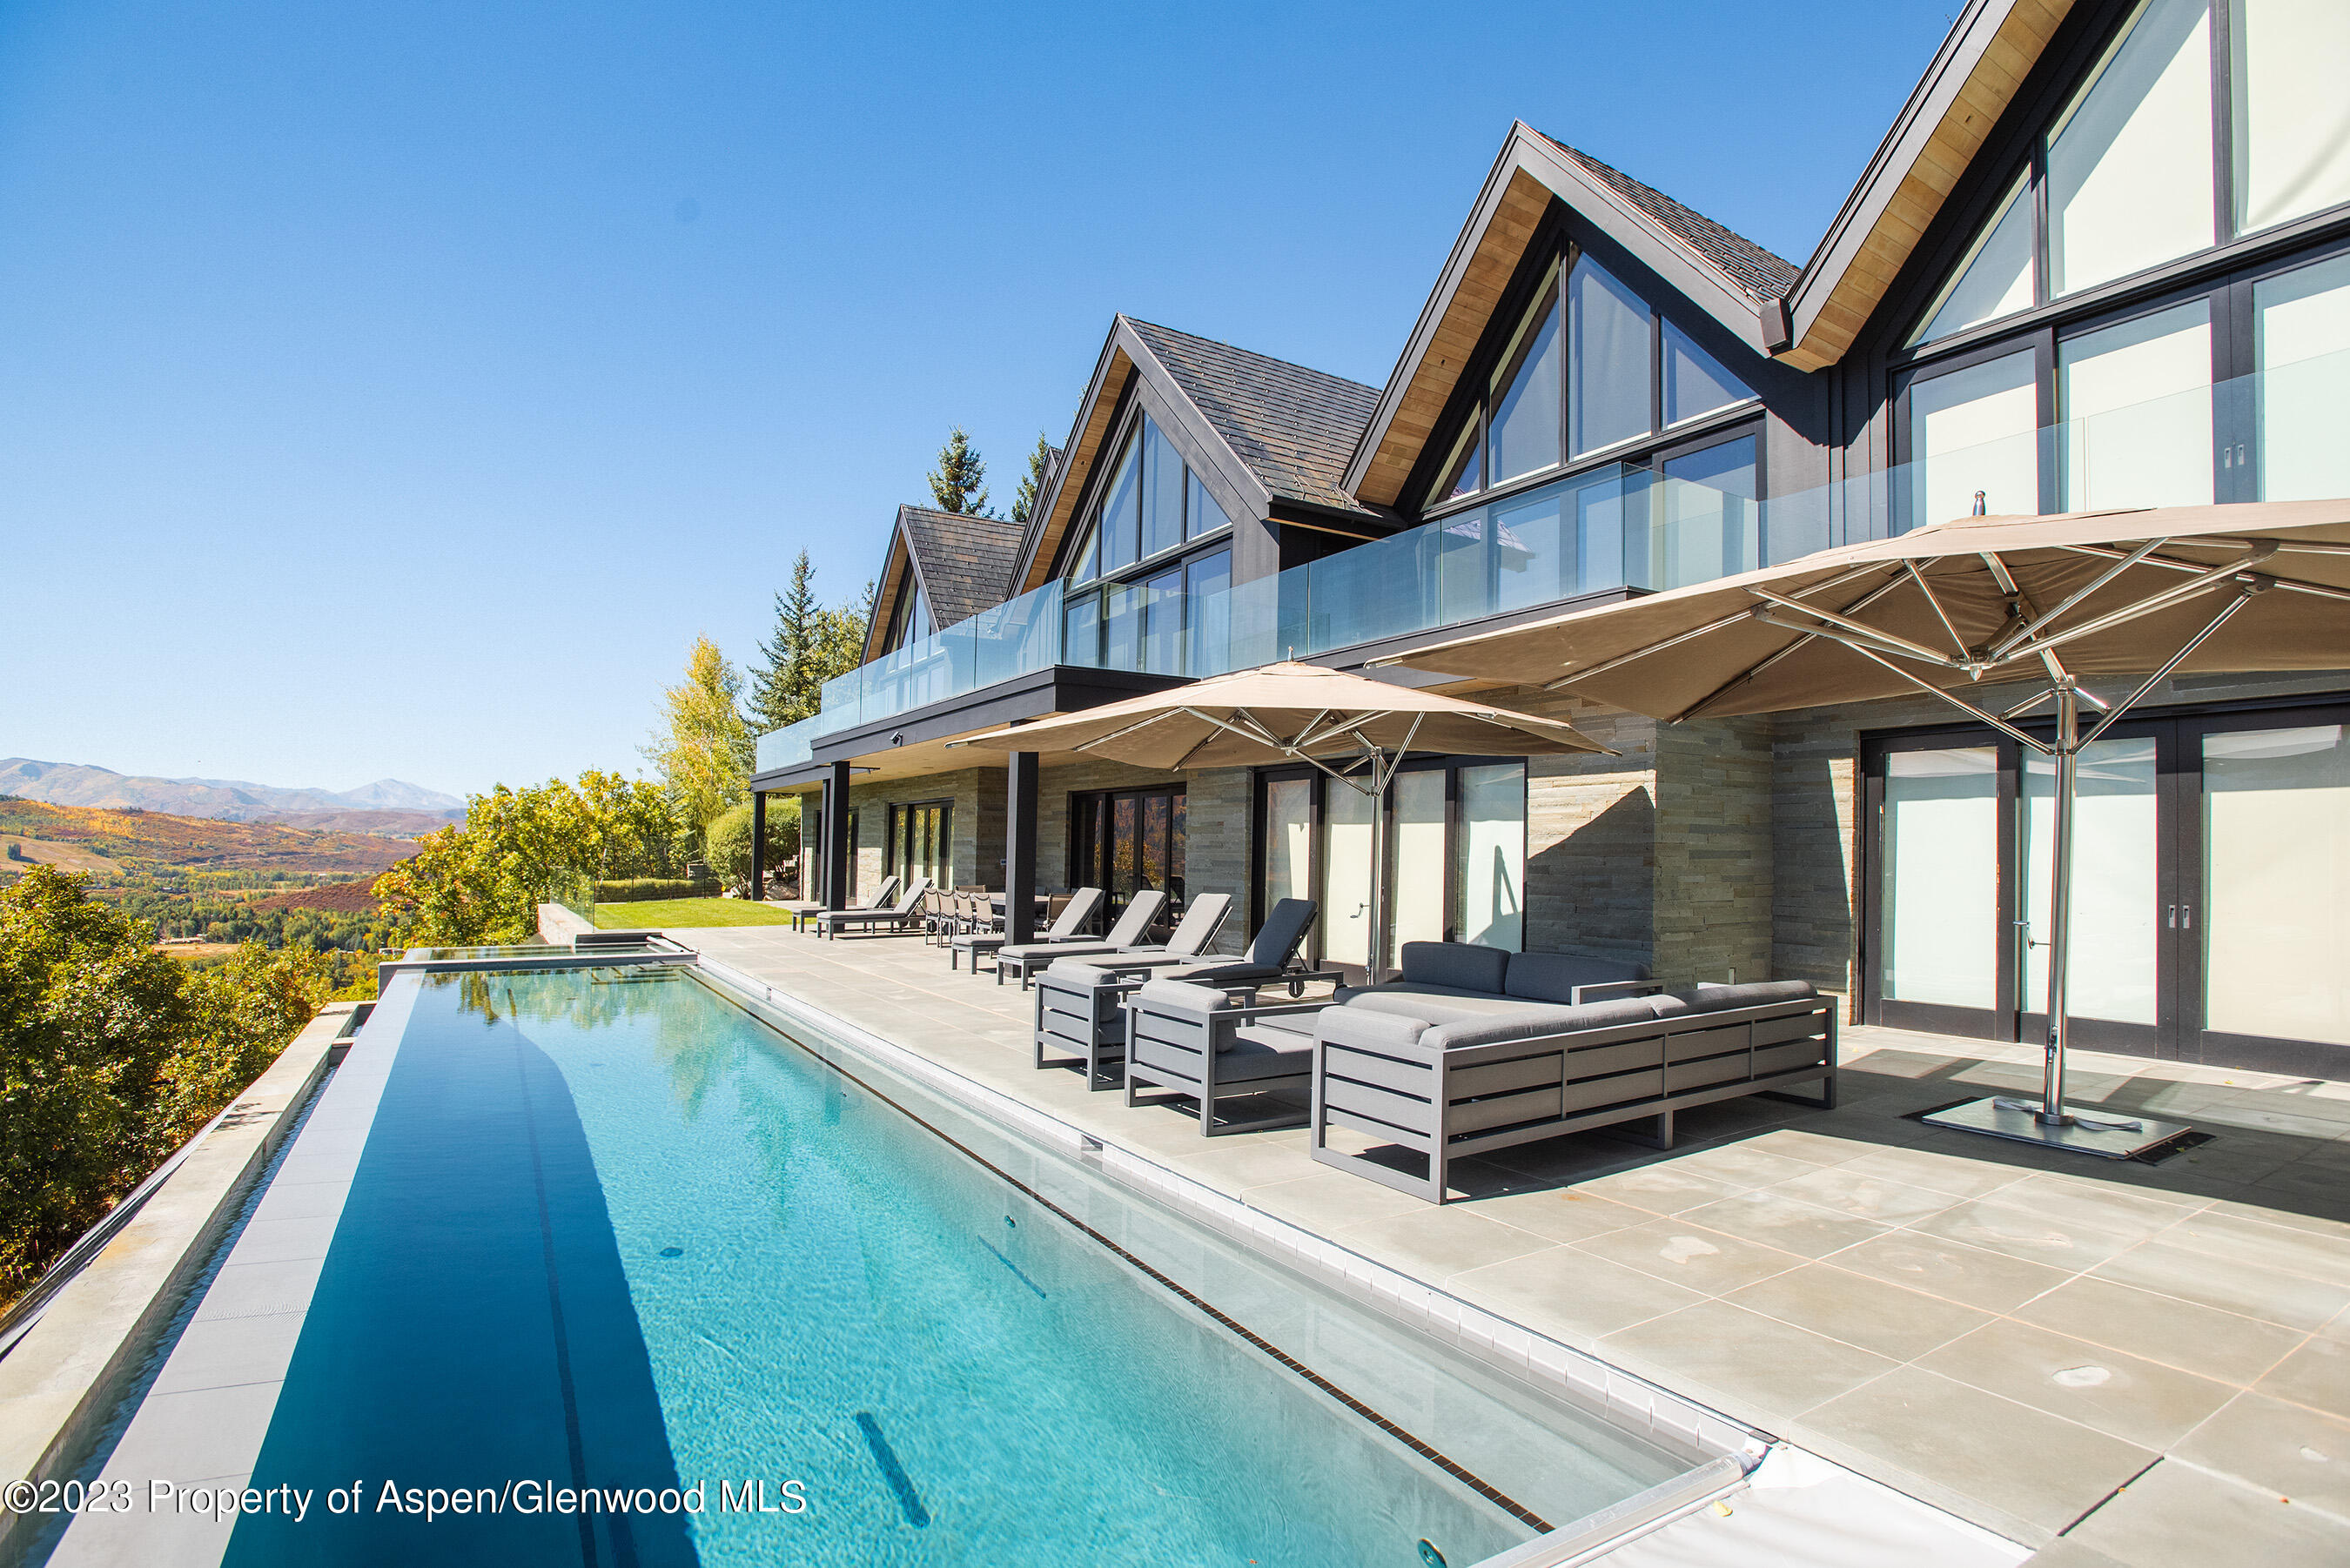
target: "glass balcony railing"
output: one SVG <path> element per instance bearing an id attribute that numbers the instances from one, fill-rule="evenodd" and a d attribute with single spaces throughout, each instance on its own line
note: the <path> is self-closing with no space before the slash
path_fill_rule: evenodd
<path id="1" fill-rule="evenodd" d="M 1114 611 L 1140 620 L 1106 637 L 1097 625 L 1066 625 L 1098 598 L 1066 607 L 1057 581 L 875 660 L 826 685 L 820 714 L 759 741 L 761 771 L 807 762 L 811 741 L 960 696 L 1059 662 L 1097 663 L 1099 648 L 1130 649 L 1138 669 L 1194 678 L 1402 638 L 1612 588 L 1669 589 L 1781 563 L 1836 544 L 1887 535 L 1974 511 L 1976 493 L 1991 514 L 2350 495 L 2350 446 L 2336 434 L 2350 399 L 2350 349 L 2009 435 L 1939 446 L 1923 431 L 1924 457 L 1842 482 L 1757 500 L 1750 467 L 1715 467 L 1716 484 L 1641 466 L 1609 465 L 1508 495 L 1279 574 L 1200 595 L 1136 587 Z M 2000 409 L 1964 410 L 1950 428 L 1970 434 L 1998 428 Z"/>

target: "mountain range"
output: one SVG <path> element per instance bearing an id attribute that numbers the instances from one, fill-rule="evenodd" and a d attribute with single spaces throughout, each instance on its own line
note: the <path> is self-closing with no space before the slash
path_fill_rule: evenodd
<path id="1" fill-rule="evenodd" d="M 95 765 L 59 763 L 20 758 L 0 758 L 0 794 L 50 805 L 132 809 L 229 821 L 293 821 L 324 828 L 330 825 L 315 819 L 322 814 L 342 814 L 347 819 L 330 826 L 370 830 L 348 818 L 350 813 L 396 815 L 400 827 L 424 827 L 462 818 L 465 803 L 456 797 L 390 778 L 345 792 L 272 786 L 244 781 L 126 775 Z M 375 832 L 392 823 L 370 824 Z"/>

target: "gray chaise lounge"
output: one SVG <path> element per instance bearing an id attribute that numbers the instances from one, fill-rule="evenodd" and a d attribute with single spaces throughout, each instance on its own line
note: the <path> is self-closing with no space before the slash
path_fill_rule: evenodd
<path id="1" fill-rule="evenodd" d="M 821 900 L 796 899 L 778 902 L 778 906 L 790 915 L 793 929 L 800 929 L 806 920 L 824 911 L 826 907 Z M 885 878 L 872 899 L 868 904 L 847 906 L 855 909 L 879 909 L 888 906 L 894 898 L 900 879 L 893 875 Z"/>
<path id="2" fill-rule="evenodd" d="M 1031 973 L 1064 959 L 1123 958 L 1139 961 L 1177 964 L 1197 961 L 1213 940 L 1233 902 L 1230 894 L 1216 893 L 1196 896 L 1165 944 L 1139 946 L 1118 940 L 1126 921 L 1099 941 L 1080 938 L 1066 942 L 1046 942 L 1001 949 L 997 954 L 996 972 L 999 984 L 1007 968 L 1019 975 L 1024 990 L 1028 989 Z"/>
<path id="3" fill-rule="evenodd" d="M 921 906 L 931 881 L 928 877 L 917 877 L 896 903 L 888 907 L 821 911 L 812 917 L 821 936 L 833 937 L 844 929 L 858 929 L 870 932 L 877 929 L 892 934 L 919 929 L 922 919 Z"/>
<path id="4" fill-rule="evenodd" d="M 1091 922 L 1107 896 L 1103 888 L 1084 888 L 1076 890 L 1049 929 L 1032 944 L 1023 944 L 1023 948 L 1087 940 L 1083 928 Z M 978 971 L 981 953 L 1002 954 L 1006 940 L 1000 929 L 964 933 L 951 941 L 951 967 L 958 967 L 960 955 L 968 952 L 972 959 L 974 975 Z M 1143 928 L 1156 916 L 1156 902 L 1147 906 Z M 1163 893 L 1157 898 L 1163 902 Z"/>

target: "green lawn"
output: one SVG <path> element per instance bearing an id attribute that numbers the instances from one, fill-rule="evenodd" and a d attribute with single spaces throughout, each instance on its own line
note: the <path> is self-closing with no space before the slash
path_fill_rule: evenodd
<path id="1" fill-rule="evenodd" d="M 732 898 L 709 898 L 597 904 L 594 921 L 598 929 L 652 929 L 763 925 L 786 923 L 790 917 L 775 904 Z"/>

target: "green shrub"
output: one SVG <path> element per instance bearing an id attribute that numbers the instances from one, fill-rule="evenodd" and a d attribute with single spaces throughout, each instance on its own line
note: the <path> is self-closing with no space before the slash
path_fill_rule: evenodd
<path id="1" fill-rule="evenodd" d="M 598 903 L 653 900 L 717 896 L 721 889 L 716 878 L 695 880 L 682 878 L 646 877 L 596 882 L 594 886 L 594 899 Z"/>

